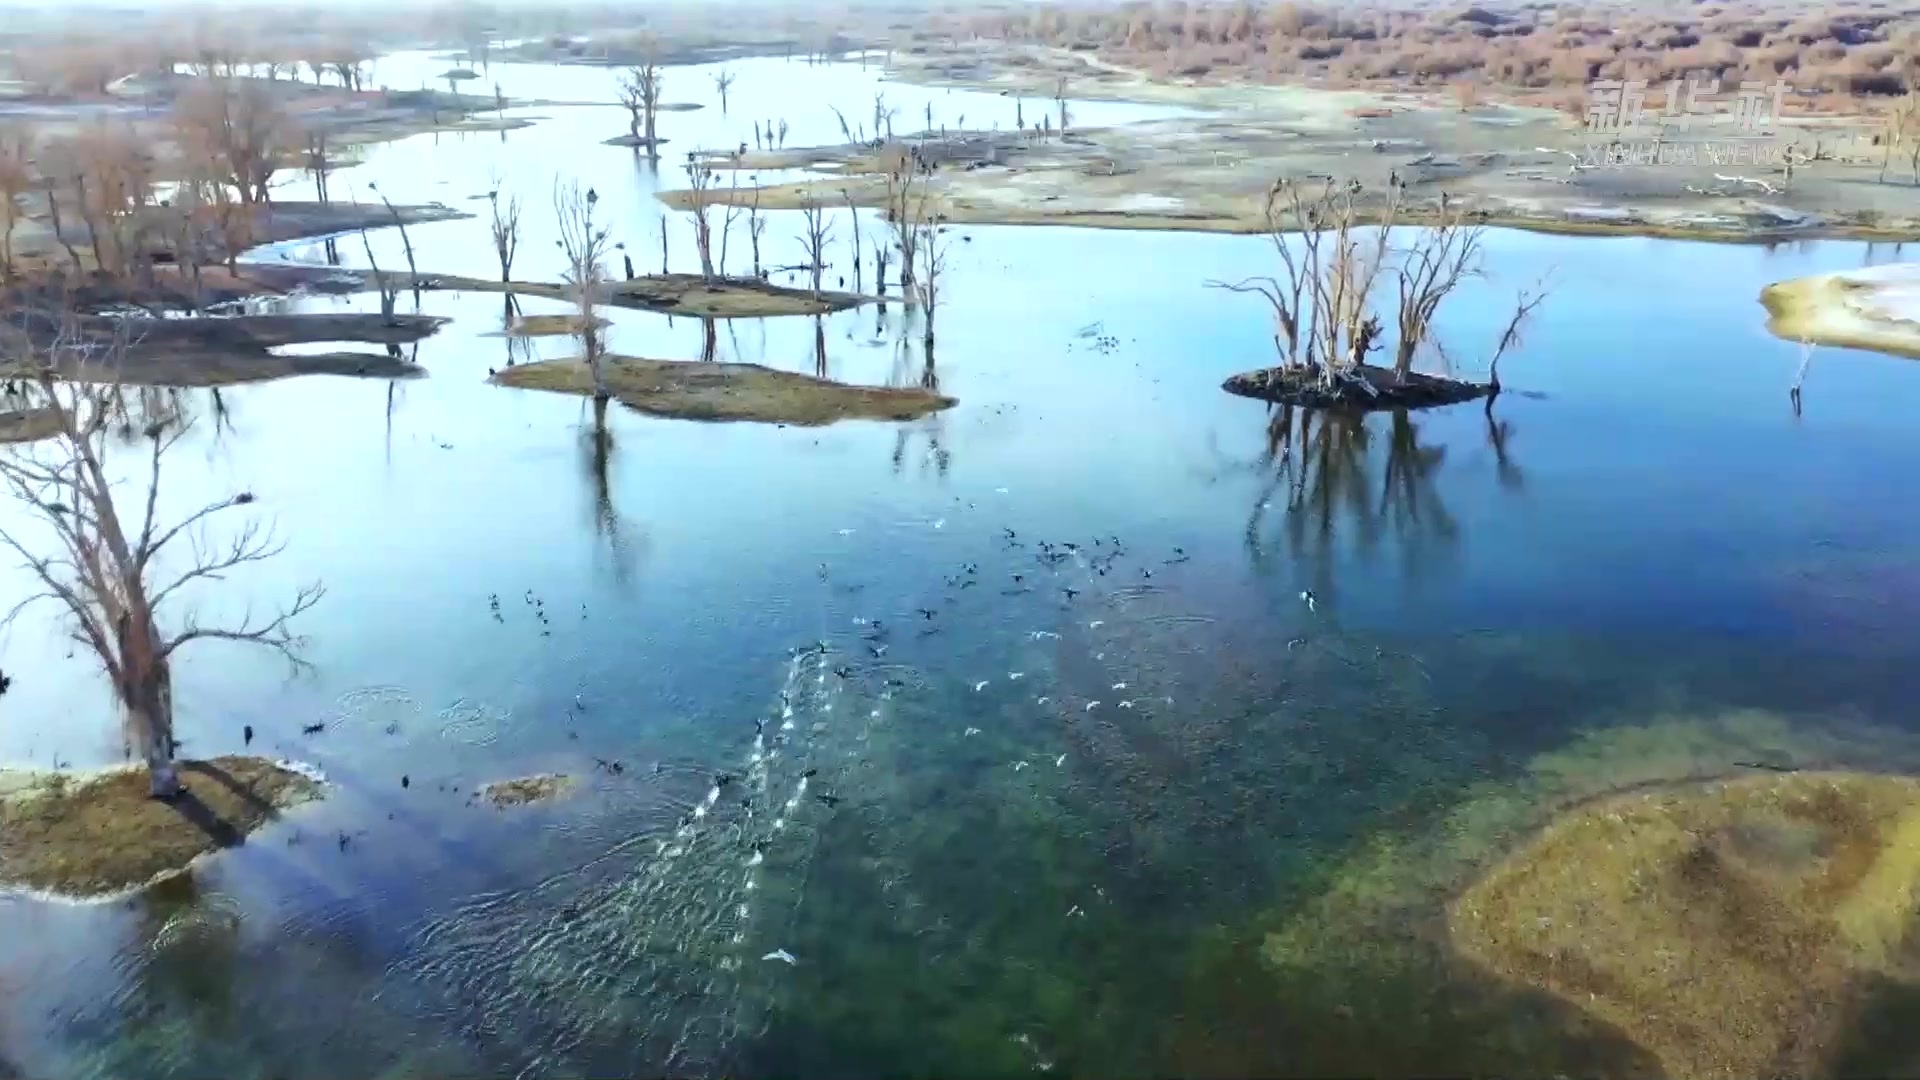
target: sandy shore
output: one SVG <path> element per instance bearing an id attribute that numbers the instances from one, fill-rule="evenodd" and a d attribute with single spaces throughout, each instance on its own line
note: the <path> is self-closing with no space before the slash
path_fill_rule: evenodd
<path id="1" fill-rule="evenodd" d="M 1762 291 L 1761 298 L 1769 313 L 1768 329 L 1781 338 L 1813 344 L 1865 349 L 1920 358 L 1920 263 L 1901 263 L 1811 276 L 1773 284 Z"/>
<path id="2" fill-rule="evenodd" d="M 1621 139 L 1624 150 L 1645 150 L 1649 161 L 1605 163 L 1609 149 L 1571 117 L 1543 108 L 1501 103 L 1462 108 L 1429 95 L 1290 86 L 1216 85 L 1160 80 L 1055 50 L 966 43 L 936 54 L 897 56 L 889 73 L 905 81 L 1033 96 L 1028 115 L 1060 125 L 1052 87 L 1064 75 L 1070 96 L 1182 106 L 1190 115 L 1105 128 L 1080 128 L 1067 115 L 1064 136 L 938 130 L 902 136 L 928 146 L 974 143 L 933 180 L 939 212 L 955 223 L 1042 224 L 1229 232 L 1264 232 L 1263 197 L 1276 178 L 1356 180 L 1376 192 L 1395 179 L 1406 185 L 1408 207 L 1431 214 L 1444 198 L 1478 212 L 1488 224 L 1577 234 L 1630 234 L 1731 241 L 1759 241 L 1814 237 L 1898 239 L 1920 236 L 1920 200 L 1912 183 L 1876 183 L 1880 160 L 1863 126 L 1798 120 L 1781 125 L 1760 142 L 1739 143 L 1740 128 L 1702 121 L 1683 136 L 1665 134 L 1666 160 L 1654 158 L 1652 134 Z M 870 147 L 816 147 L 785 150 L 777 164 L 829 173 L 820 179 L 762 189 L 761 209 L 796 207 L 807 201 L 879 203 Z M 1789 182 L 1780 155 L 1788 144 L 1820 159 L 1799 163 Z M 710 190 L 708 201 L 748 204 L 753 190 Z M 693 196 L 685 191 L 662 193 L 667 204 L 684 208 Z M 744 168 L 776 165 L 760 153 Z M 1755 145 L 1772 157 L 1755 165 Z M 1728 160 L 1736 142 L 1746 157 Z"/>

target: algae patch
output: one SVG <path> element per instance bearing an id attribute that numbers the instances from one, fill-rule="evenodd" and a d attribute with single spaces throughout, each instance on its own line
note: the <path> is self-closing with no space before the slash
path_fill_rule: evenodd
<path id="1" fill-rule="evenodd" d="M 613 395 L 629 407 L 652 415 L 693 420 L 769 422 L 815 427 L 849 419 L 908 421 L 954 405 L 956 400 L 923 389 L 856 386 L 750 364 L 613 358 L 607 362 L 606 381 Z M 577 360 L 552 360 L 519 365 L 499 371 L 491 379 L 499 385 L 585 395 L 594 391 L 588 366 Z"/>
<path id="2" fill-rule="evenodd" d="M 1451 937 L 1461 952 L 1507 977 L 1587 1008 L 1652 1052 L 1671 1075 L 1703 1078 L 1824 1073 L 1851 1009 L 1869 977 L 1896 977 L 1914 924 L 1920 869 L 1920 780 L 1853 773 L 1802 773 L 1688 785 L 1607 798 L 1562 816 L 1458 897 L 1448 912 Z"/>
<path id="3" fill-rule="evenodd" d="M 575 780 L 566 774 L 540 774 L 531 776 L 491 782 L 480 787 L 480 795 L 499 808 L 515 807 L 560 798 L 570 793 L 575 786 Z"/>
<path id="4" fill-rule="evenodd" d="M 7 774 L 19 782 L 0 786 L 0 883 L 83 899 L 137 888 L 184 870 L 199 856 L 238 844 L 284 809 L 320 796 L 322 784 L 288 767 L 257 757 L 227 756 L 204 762 L 182 762 L 180 769 L 185 791 L 179 799 L 166 803 L 149 798 L 149 779 L 144 769 L 122 768 L 74 778 L 64 774 Z"/>

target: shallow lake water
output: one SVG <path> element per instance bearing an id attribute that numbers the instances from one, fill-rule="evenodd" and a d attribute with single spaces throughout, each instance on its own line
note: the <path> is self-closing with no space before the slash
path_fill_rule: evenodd
<path id="1" fill-rule="evenodd" d="M 1524 782 L 1537 756 L 1630 728 L 1730 756 L 1698 727 L 1732 716 L 1783 745 L 1822 734 L 1840 761 L 1904 754 L 1920 646 L 1920 507 L 1902 496 L 1919 463 L 1920 370 L 1909 361 L 1822 349 L 1797 417 L 1787 401 L 1799 351 L 1767 335 L 1756 294 L 1769 281 L 1898 257 L 1866 245 L 1722 246 L 1500 233 L 1442 329 L 1463 368 L 1483 362 L 1516 286 L 1553 285 L 1495 404 L 1353 420 L 1280 412 L 1220 391 L 1222 378 L 1270 362 L 1268 327 L 1258 303 L 1202 284 L 1264 272 L 1272 255 L 1259 237 L 955 226 L 935 356 L 899 304 L 810 318 L 718 322 L 610 311 L 617 352 L 687 361 L 711 354 L 856 382 L 937 386 L 959 405 L 920 423 L 794 428 L 665 421 L 614 409 L 602 453 L 583 401 L 489 386 L 488 369 L 570 348 L 564 339 L 508 346 L 499 295 L 425 293 L 420 309 L 453 321 L 416 350 L 427 376 L 394 383 L 318 378 L 184 396 L 200 420 L 168 465 L 166 498 L 178 508 L 245 486 L 287 540 L 280 558 L 195 599 L 211 614 L 265 606 L 316 579 L 329 594 L 302 622 L 313 671 L 291 681 L 275 659 L 207 645 L 176 670 L 180 732 L 192 756 L 263 748 L 323 768 L 335 792 L 192 875 L 132 900 L 82 907 L 0 897 L 0 1047 L 34 1077 L 1185 1074 L 1576 1071 L 1635 1063 L 1632 1049 L 1544 1000 L 1383 958 L 1406 927 L 1365 924 L 1291 967 L 1262 963 L 1366 851 L 1422 838 L 1471 792 Z M 613 234 L 658 268 L 654 171 L 600 140 L 626 130 L 622 110 L 555 105 L 516 131 L 416 137 L 371 149 L 333 188 L 447 203 L 482 216 L 411 229 L 422 270 L 492 274 L 483 193 L 495 177 L 524 198 L 529 231 L 517 278 L 554 278 L 551 194 L 556 177 L 592 186 Z M 43 622 L 5 638 L 0 662 L 19 679 L 0 707 L 0 761 L 94 767 L 118 756 L 105 685 Z M 830 141 L 829 105 L 869 110 L 877 69 L 748 60 L 721 117 L 707 68 L 668 70 L 667 97 L 709 106 L 660 118 L 671 147 L 736 144 L 748 123 L 807 101 L 788 143 Z M 493 65 L 508 95 L 606 100 L 614 75 L 602 69 Z M 570 799 L 504 813 L 473 802 L 476 784 L 549 770 L 581 778 Z M 1011 124 L 1005 98 L 889 86 L 907 119 L 923 107 Z M 375 80 L 409 87 L 447 65 L 408 55 L 383 59 Z M 773 214 L 767 263 L 797 262 L 797 214 Z M 1076 123 L 1120 122 L 1165 111 L 1086 103 Z M 694 265 L 685 216 L 670 214 L 673 269 Z M 322 260 L 317 240 L 264 250 L 260 259 Z M 403 264 L 399 236 L 370 238 L 383 267 Z M 296 300 L 313 311 L 373 306 L 364 298 Z M 1435 906 L 1455 881 L 1408 884 Z M 365 265 L 358 238 L 336 245 L 342 263 Z"/>

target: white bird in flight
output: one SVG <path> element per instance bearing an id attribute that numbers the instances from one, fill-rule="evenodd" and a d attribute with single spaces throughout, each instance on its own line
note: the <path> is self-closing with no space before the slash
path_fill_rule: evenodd
<path id="1" fill-rule="evenodd" d="M 796 958 L 790 953 L 783 949 L 777 949 L 761 957 L 763 961 L 770 960 L 778 960 L 794 966 L 797 962 Z"/>

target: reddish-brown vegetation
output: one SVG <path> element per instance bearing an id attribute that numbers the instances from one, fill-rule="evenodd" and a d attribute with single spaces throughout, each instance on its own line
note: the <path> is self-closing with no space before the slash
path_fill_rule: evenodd
<path id="1" fill-rule="evenodd" d="M 1717 79 L 1728 93 L 1740 83 L 1786 81 L 1798 99 L 1890 97 L 1920 88 L 1920 4 L 1897 0 L 1813 12 L 1801 6 L 1769 3 L 1704 4 L 1686 9 L 1591 11 L 1540 4 L 1357 10 L 1280 0 L 1171 0 L 1096 6 L 1078 3 L 1012 7 L 966 17 L 966 30 L 975 36 L 1066 47 L 1163 74 L 1231 78 L 1310 78 L 1342 83 L 1391 82 L 1546 92 L 1599 80 Z"/>

